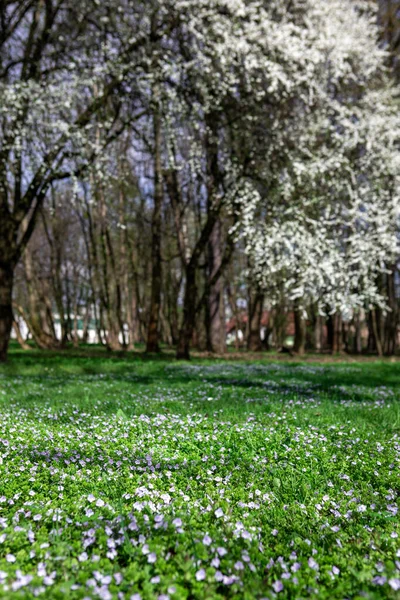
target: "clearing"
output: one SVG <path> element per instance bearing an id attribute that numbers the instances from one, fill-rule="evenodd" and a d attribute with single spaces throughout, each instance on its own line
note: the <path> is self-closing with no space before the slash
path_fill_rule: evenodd
<path id="1" fill-rule="evenodd" d="M 100 352 L 91 355 L 12 352 L 10 364 L 0 368 L 0 598 L 136 599 L 311 598 L 399 598 L 400 558 L 398 500 L 400 492 L 400 363 L 377 362 L 309 364 L 292 362 L 198 360 L 182 364 L 169 359 L 147 360 L 139 356 L 109 357 Z"/>

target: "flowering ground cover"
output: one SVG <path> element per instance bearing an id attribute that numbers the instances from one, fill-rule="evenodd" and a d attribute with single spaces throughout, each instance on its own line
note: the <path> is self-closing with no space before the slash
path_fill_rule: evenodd
<path id="1" fill-rule="evenodd" d="M 0 369 L 0 598 L 145 599 L 290 598 L 399 598 L 400 589 L 400 558 L 398 500 L 400 489 L 400 363 L 303 364 L 291 362 L 175 362 L 99 356 L 20 354 L 15 352 L 9 365 Z"/>

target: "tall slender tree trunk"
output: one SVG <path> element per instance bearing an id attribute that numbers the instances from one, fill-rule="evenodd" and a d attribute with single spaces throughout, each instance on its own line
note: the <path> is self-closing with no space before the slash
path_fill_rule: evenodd
<path id="1" fill-rule="evenodd" d="M 229 305 L 230 307 L 231 313 L 234 319 L 235 327 L 235 350 L 239 351 L 240 344 L 239 335 L 239 313 L 237 305 L 235 286 L 231 286 L 229 283 L 229 277 L 226 287 Z M 232 272 L 231 274 L 233 279 Z"/>
<path id="2" fill-rule="evenodd" d="M 350 350 L 351 336 L 351 331 L 350 324 L 347 322 L 342 322 L 342 337 L 344 348 L 345 353 L 350 353 L 351 349 Z"/>
<path id="3" fill-rule="evenodd" d="M 332 317 L 332 353 L 340 353 L 342 350 L 343 340 L 342 323 L 342 319 L 341 315 L 337 311 Z"/>
<path id="4" fill-rule="evenodd" d="M 196 264 L 194 265 L 189 264 L 186 275 L 186 284 L 184 301 L 182 326 L 180 330 L 176 358 L 187 360 L 190 358 L 190 345 L 195 327 L 196 313 L 195 309 L 197 296 L 196 273 Z"/>
<path id="5" fill-rule="evenodd" d="M 161 241 L 163 189 L 162 161 L 161 152 L 162 139 L 161 118 L 159 107 L 156 107 L 153 118 L 154 134 L 154 207 L 152 222 L 152 271 L 151 294 L 146 352 L 159 352 L 159 326 L 161 299 L 162 277 Z"/>
<path id="6" fill-rule="evenodd" d="M 390 310 L 386 316 L 384 330 L 384 353 L 389 356 L 394 354 L 396 350 L 397 336 L 397 331 L 399 312 L 396 299 L 395 288 L 395 267 L 393 267 L 392 272 L 387 275 L 387 297 Z"/>
<path id="7" fill-rule="evenodd" d="M 293 351 L 297 354 L 301 356 L 305 354 L 306 334 L 306 320 L 304 319 L 303 312 L 296 304 L 294 310 L 294 316 L 295 334 Z"/>
<path id="8" fill-rule="evenodd" d="M 14 271 L 12 263 L 0 262 L 0 362 L 5 362 L 7 358 L 7 354 L 13 322 L 12 299 L 12 295 L 14 275 Z"/>
<path id="9" fill-rule="evenodd" d="M 25 341 L 22 335 L 19 323 L 16 319 L 14 319 L 13 324 L 14 331 L 17 339 L 18 343 L 23 350 L 29 350 L 30 348 L 29 344 Z"/>
<path id="10" fill-rule="evenodd" d="M 27 248 L 23 257 L 23 262 L 25 270 L 26 287 L 27 293 L 27 310 L 24 311 L 24 318 L 35 342 L 40 349 L 56 349 L 60 347 L 60 343 L 55 336 L 54 326 L 49 317 L 49 306 L 47 305 L 46 290 L 42 288 L 41 282 L 38 278 L 34 268 L 35 262 L 29 248 Z"/>
<path id="11" fill-rule="evenodd" d="M 248 331 L 247 348 L 249 351 L 258 352 L 262 350 L 261 329 L 261 323 L 264 299 L 264 295 L 259 290 L 250 292 L 248 322 Z"/>
<path id="12" fill-rule="evenodd" d="M 376 347 L 377 352 L 379 356 L 383 356 L 383 350 L 381 337 L 378 325 L 377 314 L 376 310 L 374 307 L 371 311 L 371 315 L 372 329 Z"/>
<path id="13" fill-rule="evenodd" d="M 314 338 L 315 350 L 318 354 L 322 352 L 323 344 L 323 318 L 321 315 L 317 314 L 315 320 Z"/>
<path id="14" fill-rule="evenodd" d="M 207 310 L 207 350 L 211 352 L 222 354 L 226 352 L 225 310 L 223 295 L 223 278 L 222 274 L 215 283 L 210 288 Z M 222 260 L 222 227 L 221 220 L 218 219 L 213 230 L 208 247 L 209 267 L 209 276 L 211 279 L 221 266 Z"/>
<path id="15" fill-rule="evenodd" d="M 358 311 L 355 316 L 354 319 L 355 334 L 354 339 L 354 347 L 353 349 L 355 354 L 361 354 L 362 352 L 362 346 L 361 327 L 361 323 L 360 312 Z"/>

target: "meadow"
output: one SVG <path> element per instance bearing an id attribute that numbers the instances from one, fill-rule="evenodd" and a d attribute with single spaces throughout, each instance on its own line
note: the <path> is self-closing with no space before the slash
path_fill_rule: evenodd
<path id="1" fill-rule="evenodd" d="M 51 354 L 12 350 L 9 364 L 0 367 L 0 598 L 157 600 L 242 598 L 247 599 L 359 599 L 400 598 L 399 496 L 400 492 L 400 362 L 297 362 L 293 360 L 196 360 L 180 364 L 168 357 L 152 360 L 139 356 L 107 356 L 104 352 Z"/>

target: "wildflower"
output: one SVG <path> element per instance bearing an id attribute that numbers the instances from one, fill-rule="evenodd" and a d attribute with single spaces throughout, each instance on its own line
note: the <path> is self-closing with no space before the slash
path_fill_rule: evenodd
<path id="1" fill-rule="evenodd" d="M 181 527 L 182 525 L 182 520 L 179 518 L 175 518 L 172 522 L 175 527 Z"/>
<path id="2" fill-rule="evenodd" d="M 204 569 L 203 568 L 197 571 L 195 576 L 197 581 L 203 581 L 206 577 L 206 573 Z"/>
<path id="3" fill-rule="evenodd" d="M 279 579 L 272 584 L 273 590 L 277 593 L 281 592 L 284 588 L 283 584 Z"/>
<path id="4" fill-rule="evenodd" d="M 372 579 L 372 583 L 373 583 L 376 585 L 383 585 L 386 583 L 387 579 L 387 577 L 385 576 L 376 576 Z"/>
<path id="5" fill-rule="evenodd" d="M 389 586 L 395 591 L 399 591 L 400 589 L 400 579 L 398 578 L 390 578 L 388 582 Z"/>

